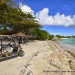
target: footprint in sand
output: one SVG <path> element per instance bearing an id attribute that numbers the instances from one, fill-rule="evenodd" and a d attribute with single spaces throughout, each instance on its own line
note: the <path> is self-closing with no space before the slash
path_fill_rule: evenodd
<path id="1" fill-rule="evenodd" d="M 33 75 L 33 72 L 31 70 L 27 71 L 24 69 L 23 69 L 20 74 L 21 75 Z"/>
<path id="2" fill-rule="evenodd" d="M 33 75 L 33 72 L 31 70 L 25 75 Z"/>

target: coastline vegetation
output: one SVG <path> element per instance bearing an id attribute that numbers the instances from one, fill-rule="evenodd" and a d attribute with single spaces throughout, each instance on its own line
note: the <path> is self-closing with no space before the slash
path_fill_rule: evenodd
<path id="1" fill-rule="evenodd" d="M 10 35 L 14 34 L 18 32 L 22 32 L 26 34 L 27 35 L 31 35 L 36 37 L 36 39 L 40 40 L 51 39 L 55 36 L 49 34 L 47 31 L 39 29 L 43 26 L 38 22 L 40 21 L 36 20 L 36 16 L 35 18 L 31 13 L 27 12 L 28 13 L 22 12 L 23 11 L 19 8 L 19 4 L 18 6 L 15 2 L 12 1 L 14 0 L 0 0 L 0 35 Z"/>
<path id="2" fill-rule="evenodd" d="M 56 35 L 56 37 L 60 39 L 63 38 L 75 38 L 74 34 L 73 36 L 66 36 L 60 35 Z"/>

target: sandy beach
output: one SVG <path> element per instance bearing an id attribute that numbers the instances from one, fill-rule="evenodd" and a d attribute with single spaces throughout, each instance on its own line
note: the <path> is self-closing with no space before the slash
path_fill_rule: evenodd
<path id="1" fill-rule="evenodd" d="M 72 56 L 64 49 L 52 41 L 32 41 L 34 42 L 29 42 L 26 44 L 21 44 L 22 48 L 25 53 L 25 56 L 21 57 L 18 56 L 18 57 L 8 60 L 0 62 L 0 75 L 75 75 L 75 58 Z"/>

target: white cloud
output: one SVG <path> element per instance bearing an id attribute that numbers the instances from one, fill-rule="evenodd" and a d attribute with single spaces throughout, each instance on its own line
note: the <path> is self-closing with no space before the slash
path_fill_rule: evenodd
<path id="1" fill-rule="evenodd" d="M 19 7 L 23 12 L 28 13 L 34 13 L 34 12 L 29 6 L 24 4 L 24 6 L 20 1 L 19 6 Z"/>
<path id="2" fill-rule="evenodd" d="M 33 15 L 33 17 L 35 17 L 34 12 L 31 8 L 32 7 L 28 7 L 30 6 L 24 4 L 23 6 L 22 2 L 19 3 L 19 8 L 25 13 L 29 13 Z M 35 20 L 38 20 L 39 22 L 39 20 L 36 16 Z"/>
<path id="3" fill-rule="evenodd" d="M 24 4 L 24 6 L 20 1 L 19 6 L 23 12 L 26 12 L 24 13 L 28 12 L 32 14 L 34 16 L 36 16 L 37 20 L 39 20 L 39 22 L 43 25 L 57 25 L 61 26 L 59 25 L 68 26 L 74 26 L 75 24 L 75 15 L 71 16 L 71 15 L 66 16 L 63 14 L 58 13 L 60 12 L 56 13 L 54 16 L 47 14 L 49 13 L 49 9 L 47 8 L 43 8 L 45 9 L 38 11 L 40 12 L 35 13 L 37 14 L 35 15 L 34 15 L 34 11 L 30 8 L 32 7 L 28 7 L 30 6 Z M 64 7 L 67 7 L 65 4 Z"/>
<path id="4" fill-rule="evenodd" d="M 75 24 L 75 15 L 71 16 L 71 15 L 66 16 L 63 14 L 58 13 L 60 12 L 57 13 L 53 16 L 49 15 L 48 12 L 49 14 L 49 9 L 48 8 L 44 8 L 44 9 L 39 11 L 39 12 L 36 13 L 36 17 L 37 17 L 42 25 L 57 25 L 61 26 L 59 25 L 70 26 L 74 26 Z"/>

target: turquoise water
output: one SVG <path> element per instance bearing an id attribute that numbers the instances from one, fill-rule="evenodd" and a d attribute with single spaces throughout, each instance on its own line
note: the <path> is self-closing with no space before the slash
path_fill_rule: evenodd
<path id="1" fill-rule="evenodd" d="M 75 38 L 68 38 L 64 39 L 59 40 L 63 43 L 75 46 Z"/>

